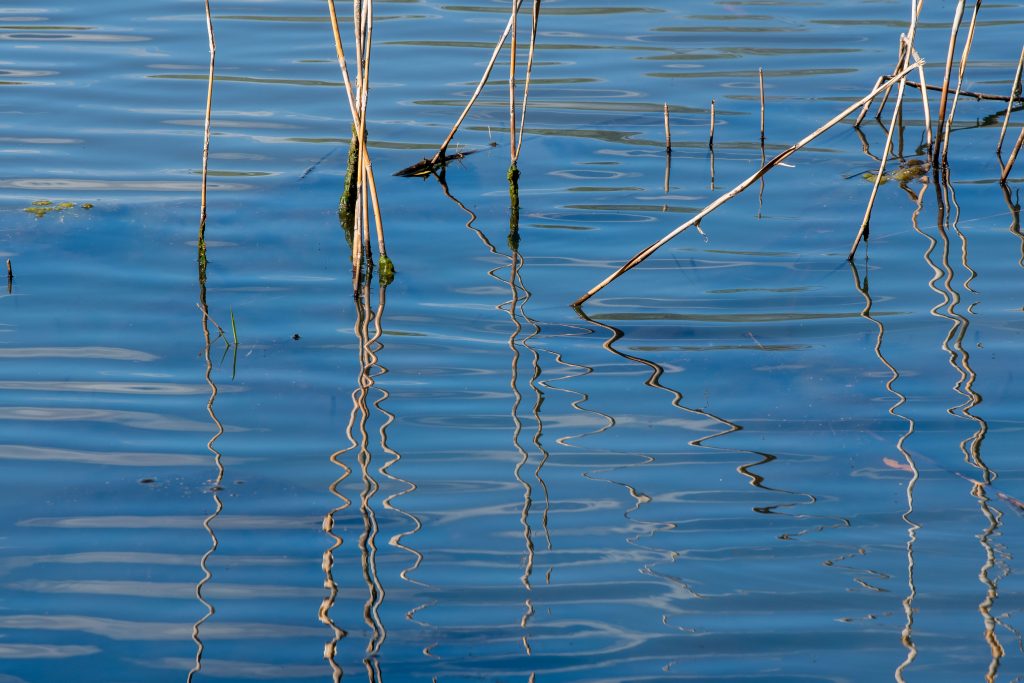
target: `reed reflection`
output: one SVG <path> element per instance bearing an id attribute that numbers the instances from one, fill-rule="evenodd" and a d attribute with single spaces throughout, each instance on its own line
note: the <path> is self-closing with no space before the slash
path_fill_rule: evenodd
<path id="1" fill-rule="evenodd" d="M 905 672 L 918 657 L 918 649 L 913 639 L 914 617 L 915 611 L 914 602 L 917 595 L 914 548 L 920 526 L 913 519 L 915 490 L 920 477 L 919 465 L 905 445 L 917 428 L 914 419 L 898 411 L 907 403 L 907 397 L 895 387 L 902 375 L 883 354 L 885 328 L 882 318 L 872 316 L 873 299 L 870 294 L 867 271 L 862 281 L 855 263 L 851 261 L 850 265 L 855 285 L 866 303 L 860 315 L 877 327 L 874 348 L 874 354 L 890 373 L 884 388 L 895 398 L 888 410 L 889 414 L 905 422 L 906 429 L 896 442 L 896 448 L 904 462 L 886 460 L 887 465 L 911 473 L 906 488 L 906 499 L 907 507 L 902 517 L 907 526 L 908 539 L 906 544 L 908 592 L 902 603 L 905 620 L 901 636 L 902 643 L 907 652 L 906 657 L 895 670 L 895 678 L 898 683 L 905 683 Z M 918 193 L 919 199 L 912 219 L 915 223 L 921 210 L 925 187 Z"/>
<path id="2" fill-rule="evenodd" d="M 199 565 L 203 576 L 196 585 L 195 596 L 207 611 L 193 624 L 191 636 L 196 646 L 195 661 L 186 678 L 188 683 L 201 671 L 205 645 L 201 636 L 201 627 L 215 615 L 215 606 L 204 596 L 204 590 L 213 576 L 208 564 L 220 544 L 214 529 L 214 522 L 223 510 L 223 503 L 220 497 L 225 473 L 222 456 L 215 444 L 225 430 L 215 412 L 214 405 L 219 391 L 212 377 L 213 368 L 211 353 L 212 338 L 210 328 L 211 323 L 218 328 L 220 336 L 224 338 L 224 332 L 210 317 L 207 299 L 207 254 L 205 236 L 207 209 L 208 162 L 211 133 L 212 102 L 215 65 L 216 43 L 209 0 L 205 0 L 204 6 L 210 56 L 204 122 L 200 200 L 200 215 L 197 245 L 197 268 L 202 331 L 204 343 L 205 380 L 211 390 L 205 407 L 214 427 L 214 433 L 207 443 L 207 449 L 213 456 L 216 474 L 210 486 L 214 509 L 203 519 L 203 527 L 210 538 L 210 546 L 200 559 Z"/>
<path id="3" fill-rule="evenodd" d="M 998 598 L 997 581 L 989 574 L 997 562 L 992 538 L 997 537 L 1002 515 L 991 506 L 987 490 L 996 481 L 996 474 L 986 463 L 982 456 L 982 446 L 988 431 L 987 421 L 974 412 L 984 399 L 974 387 L 978 379 L 964 342 L 968 332 L 973 305 L 968 306 L 965 314 L 961 312 L 962 295 L 954 283 L 955 270 L 951 260 L 952 242 L 948 232 L 953 231 L 960 243 L 960 268 L 967 274 L 961 285 L 965 292 L 975 293 L 971 284 L 976 275 L 968 260 L 969 250 L 966 236 L 959 228 L 959 207 L 948 166 L 933 175 L 936 186 L 937 224 L 938 240 L 920 230 L 915 217 L 913 225 L 916 232 L 925 236 L 929 243 L 923 258 L 934 274 L 928 285 L 942 300 L 931 309 L 932 315 L 948 321 L 950 326 L 941 345 L 956 376 L 952 391 L 964 398 L 961 402 L 947 409 L 947 414 L 974 422 L 975 431 L 960 442 L 959 447 L 965 463 L 978 470 L 979 480 L 956 473 L 970 484 L 970 493 L 976 500 L 986 520 L 985 528 L 979 538 L 986 559 L 979 571 L 979 579 L 986 589 L 978 608 L 982 617 L 984 637 L 990 651 L 990 663 L 984 676 L 987 681 L 994 681 L 1005 652 L 996 632 L 997 620 L 992 617 L 992 608 Z M 937 246 L 940 254 L 932 258 Z"/>
<path id="4" fill-rule="evenodd" d="M 508 315 L 512 325 L 507 343 L 510 353 L 510 374 L 509 387 L 513 399 L 510 413 L 513 427 L 512 444 L 517 456 L 512 475 L 524 491 L 519 522 L 522 529 L 524 549 L 523 570 L 520 580 L 526 593 L 520 625 L 522 632 L 522 646 L 527 655 L 532 653 L 528 632 L 529 623 L 536 611 L 532 596 L 532 584 L 536 561 L 536 549 L 531 518 L 534 501 L 534 488 L 529 478 L 523 476 L 523 470 L 531 461 L 530 445 L 535 450 L 537 463 L 532 475 L 543 493 L 544 505 L 541 515 L 541 525 L 547 550 L 553 549 L 549 527 L 550 493 L 543 476 L 543 469 L 549 458 L 549 451 L 543 444 L 543 418 L 544 388 L 548 386 L 542 379 L 541 349 L 535 344 L 542 332 L 542 325 L 528 313 L 526 306 L 532 295 L 522 276 L 526 261 L 520 250 L 521 238 L 519 227 L 520 208 L 519 199 L 519 173 L 509 171 L 509 230 L 507 235 L 508 255 L 502 254 L 479 228 L 475 227 L 476 214 L 451 193 L 443 173 L 435 175 L 445 195 L 468 215 L 466 225 L 480 240 L 490 254 L 506 256 L 509 264 L 496 266 L 487 272 L 489 277 L 509 288 L 509 299 L 496 307 Z M 533 398 L 527 414 L 533 425 L 532 437 L 524 445 L 523 384 L 519 371 L 525 355 L 529 365 L 529 372 L 525 384 Z M 550 583 L 551 567 L 545 573 L 545 580 Z M 552 354 L 558 363 L 563 364 L 558 354 Z M 507 279 L 499 273 L 507 269 Z"/>
<path id="5" fill-rule="evenodd" d="M 343 535 L 336 531 L 337 515 L 352 506 L 352 500 L 341 491 L 354 470 L 344 460 L 352 453 L 360 475 L 359 512 L 362 524 L 357 541 L 362 576 L 367 595 L 361 613 L 369 632 L 363 663 L 369 681 L 381 681 L 381 674 L 378 656 L 387 636 L 387 630 L 380 615 L 386 594 L 378 569 L 378 541 L 379 529 L 375 500 L 382 490 L 377 475 L 405 484 L 403 489 L 385 498 L 381 504 L 385 509 L 397 511 L 412 522 L 412 528 L 391 537 L 389 545 L 401 548 L 414 556 L 413 564 L 401 572 L 402 579 L 409 581 L 408 573 L 419 566 L 423 556 L 401 541 L 423 528 L 417 517 L 400 509 L 394 500 L 416 489 L 414 485 L 389 471 L 401 458 L 401 454 L 388 444 L 388 431 L 396 416 L 383 406 L 390 393 L 377 385 L 377 379 L 388 371 L 379 361 L 383 328 L 382 323 L 386 302 L 386 285 L 378 286 L 374 306 L 372 278 L 366 277 L 359 280 L 354 332 L 358 342 L 358 368 L 345 435 L 349 446 L 332 454 L 329 460 L 341 469 L 340 475 L 328 488 L 340 503 L 325 515 L 322 527 L 332 541 L 324 554 L 323 567 L 328 593 L 320 606 L 319 619 L 332 630 L 332 637 L 325 647 L 325 657 L 329 663 L 335 680 L 340 680 L 344 672 L 337 660 L 338 645 L 349 634 L 331 615 L 340 591 L 333 572 L 336 556 L 344 544 Z M 381 450 L 391 459 L 374 470 L 370 422 L 376 412 L 382 419 L 378 432 Z M 376 388 L 378 396 L 371 401 L 371 394 Z"/>
<path id="6" fill-rule="evenodd" d="M 195 592 L 196 599 L 205 607 L 206 613 L 192 625 L 192 638 L 196 646 L 195 662 L 186 679 L 189 683 L 201 669 L 205 646 L 201 637 L 201 628 L 215 613 L 214 605 L 204 596 L 204 589 L 213 577 L 208 563 L 217 550 L 219 543 L 214 527 L 214 522 L 223 510 L 223 503 L 220 497 L 225 474 L 222 456 L 215 444 L 224 432 L 223 425 L 215 413 L 214 404 L 218 394 L 218 388 L 212 377 L 213 366 L 211 352 L 212 338 L 210 328 L 211 324 L 216 325 L 210 317 L 207 303 L 206 266 L 202 261 L 199 265 L 199 305 L 204 343 L 205 380 L 211 390 L 206 405 L 207 412 L 215 429 L 214 433 L 207 443 L 207 449 L 212 454 L 216 473 L 209 487 L 214 509 L 203 519 L 203 527 L 210 538 L 210 546 L 200 559 L 200 569 L 203 575 L 196 585 Z M 223 329 L 219 333 L 223 337 Z"/>

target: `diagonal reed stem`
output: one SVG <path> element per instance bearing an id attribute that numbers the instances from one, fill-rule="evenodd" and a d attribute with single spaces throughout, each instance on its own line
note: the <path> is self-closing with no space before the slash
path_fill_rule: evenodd
<path id="1" fill-rule="evenodd" d="M 525 128 L 526 113 L 535 51 L 540 12 L 541 0 L 534 0 L 532 12 L 532 24 L 527 66 L 521 110 L 521 115 L 519 127 L 519 135 L 518 140 L 515 145 L 515 151 L 513 163 L 517 161 L 521 150 Z"/>
<path id="2" fill-rule="evenodd" d="M 1016 68 L 1015 75 L 1011 84 L 1010 96 L 1003 122 L 997 147 L 997 155 L 1001 150 L 1015 98 L 1020 93 L 1021 87 L 1021 83 L 1022 69 L 1024 69 L 1024 46 L 1022 46 L 1021 54 Z"/>
<path id="3" fill-rule="evenodd" d="M 1021 132 L 1010 155 L 1006 164 L 1003 169 L 1001 176 L 1001 182 L 1005 183 L 1007 180 L 1014 164 L 1017 156 L 1024 145 L 1024 128 L 1022 128 Z"/>
<path id="4" fill-rule="evenodd" d="M 503 32 L 499 38 L 493 50 L 491 57 L 479 82 L 474 92 L 439 149 L 431 161 L 434 164 L 443 161 L 448 147 L 458 130 L 481 93 L 488 79 L 503 45 L 511 32 L 523 0 L 515 0 L 514 11 L 510 17 Z"/>
<path id="5" fill-rule="evenodd" d="M 862 98 L 845 109 L 824 125 L 771 159 L 752 175 L 728 192 L 719 197 L 689 220 L 676 228 L 659 240 L 640 251 L 614 272 L 574 302 L 574 306 L 580 306 L 609 284 L 645 260 L 666 243 L 689 228 L 755 183 L 769 171 L 787 158 L 842 121 L 864 104 L 870 101 L 881 92 L 898 84 L 894 80 L 878 85 Z M 900 80 L 917 67 L 920 62 L 915 62 L 902 70 L 895 76 Z"/>

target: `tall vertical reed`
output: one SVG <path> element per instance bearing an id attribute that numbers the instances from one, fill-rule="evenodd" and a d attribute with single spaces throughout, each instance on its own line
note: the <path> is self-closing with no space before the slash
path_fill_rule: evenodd
<path id="1" fill-rule="evenodd" d="M 945 132 L 945 128 L 947 105 L 954 52 L 958 33 L 964 12 L 966 0 L 959 0 L 953 18 L 944 72 L 944 78 L 940 97 L 935 144 L 933 151 L 933 163 L 939 163 Z"/>
<path id="2" fill-rule="evenodd" d="M 201 193 L 200 219 L 198 241 L 198 259 L 205 278 L 206 255 L 205 238 L 205 231 L 207 215 L 207 195 L 209 150 L 211 131 L 212 107 L 216 46 L 211 10 L 209 0 L 205 0 L 205 18 L 208 35 L 208 42 L 210 55 L 207 94 L 204 119 L 204 138 L 202 152 Z"/>
<path id="3" fill-rule="evenodd" d="M 357 161 L 356 199 L 354 205 L 353 266 L 354 289 L 358 289 L 358 281 L 364 268 L 372 272 L 372 257 L 370 253 L 369 216 L 372 205 L 379 255 L 380 280 L 385 285 L 394 277 L 394 266 L 387 254 L 385 242 L 382 217 L 374 174 L 367 141 L 366 116 L 369 86 L 369 72 L 373 26 L 373 0 L 354 0 L 353 5 L 357 76 L 355 86 L 351 82 L 334 0 L 328 0 L 329 16 L 336 50 L 352 121 L 354 136 L 358 145 L 355 155 L 350 154 L 350 164 L 354 155 Z"/>

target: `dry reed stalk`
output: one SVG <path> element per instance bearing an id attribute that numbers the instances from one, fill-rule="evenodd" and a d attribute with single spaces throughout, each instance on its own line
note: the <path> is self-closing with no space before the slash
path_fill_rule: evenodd
<path id="1" fill-rule="evenodd" d="M 525 130 L 525 123 L 529 91 L 534 60 L 535 49 L 538 29 L 541 0 L 534 0 L 532 12 L 532 23 L 526 75 L 524 82 L 524 87 L 523 98 L 521 108 L 521 117 L 519 127 L 519 137 L 515 147 L 515 160 L 518 160 L 523 141 L 523 137 Z"/>
<path id="2" fill-rule="evenodd" d="M 939 160 L 944 135 L 948 94 L 952 69 L 952 65 L 958 32 L 962 21 L 966 0 L 959 0 L 955 12 L 951 27 L 951 33 L 948 48 L 940 100 L 935 139 L 935 146 L 933 152 L 933 160 L 936 164 Z"/>
<path id="3" fill-rule="evenodd" d="M 922 97 L 922 101 L 927 145 L 930 147 L 932 143 L 932 136 L 930 110 L 929 101 L 927 95 L 927 86 L 925 82 L 925 74 L 923 66 L 923 61 L 916 49 L 910 46 L 911 53 L 914 59 L 920 64 L 918 67 L 918 74 L 923 87 L 919 88 Z M 908 81 L 904 80 L 904 85 L 909 85 Z"/>
<path id="4" fill-rule="evenodd" d="M 670 125 L 669 114 L 669 109 L 666 102 L 663 109 L 664 117 L 665 145 L 665 149 L 666 153 L 671 154 L 672 150 Z"/>
<path id="5" fill-rule="evenodd" d="M 365 165 L 365 176 L 369 189 L 369 194 L 374 210 L 375 223 L 378 240 L 378 247 L 382 263 L 390 263 L 386 254 L 384 239 L 382 219 L 371 159 L 366 141 L 366 131 L 361 110 L 357 105 L 357 101 L 350 78 L 338 21 L 334 0 L 327 0 L 336 53 L 341 71 L 354 129 L 359 140 L 359 165 L 362 169 Z M 356 39 L 361 45 L 362 39 Z"/>
<path id="6" fill-rule="evenodd" d="M 709 143 L 709 148 L 713 150 L 714 145 L 715 123 L 715 101 L 716 100 L 712 99 L 710 109 L 710 120 Z"/>
<path id="7" fill-rule="evenodd" d="M 969 97 L 979 101 L 994 101 L 1020 103 L 1024 102 L 1024 96 L 1009 97 L 1005 95 L 999 95 L 988 93 L 984 93 L 966 90 L 960 90 L 961 97 Z M 909 80 L 906 80 L 906 86 L 918 89 L 922 89 L 922 83 Z M 924 86 L 928 91 L 939 92 L 943 91 L 941 86 L 929 85 Z M 887 81 L 891 78 L 887 76 L 883 76 L 882 80 Z"/>
<path id="8" fill-rule="evenodd" d="M 1017 156 L 1024 144 L 1024 128 L 1022 128 L 1021 132 L 1010 155 L 1006 164 L 1003 169 L 1001 176 L 1001 182 L 1006 183 Z"/>
<path id="9" fill-rule="evenodd" d="M 976 0 L 969 26 L 968 34 L 962 51 L 959 64 L 957 86 L 950 109 L 949 115 L 945 125 L 945 129 L 943 137 L 942 154 L 944 162 L 947 157 L 949 139 L 963 82 L 964 76 L 973 42 L 978 14 L 980 10 L 981 0 Z"/>
<path id="10" fill-rule="evenodd" d="M 573 306 L 580 306 L 595 294 L 626 272 L 645 260 L 662 246 L 678 235 L 696 224 L 709 214 L 748 188 L 773 168 L 793 154 L 842 121 L 859 108 L 883 91 L 896 85 L 895 81 L 878 85 L 862 98 L 842 111 L 832 119 L 804 138 L 771 159 L 752 175 L 728 192 L 719 197 L 688 221 L 679 226 L 659 240 L 637 253 L 622 266 L 574 302 Z M 901 79 L 919 66 L 916 62 L 898 73 L 896 77 Z"/>
<path id="11" fill-rule="evenodd" d="M 448 147 L 458 130 L 481 93 L 488 79 L 503 45 L 511 32 L 523 0 L 514 0 L 514 10 L 507 23 L 505 29 L 498 40 L 483 74 L 474 92 L 439 149 L 431 161 L 434 165 L 444 159 Z"/>
<path id="12" fill-rule="evenodd" d="M 1001 153 L 1002 144 L 1004 139 L 1013 105 L 1014 99 L 1018 94 L 1021 89 L 1021 82 L 1022 70 L 1024 70 L 1024 46 L 1022 46 L 1021 54 L 1016 67 L 1015 75 L 1012 82 L 1008 105 L 1004 118 L 997 147 L 997 154 Z"/>
<path id="13" fill-rule="evenodd" d="M 906 52 L 906 45 L 901 35 L 899 46 L 897 61 L 892 74 L 897 73 L 901 67 L 906 64 L 906 60 L 908 56 Z M 875 119 L 880 121 L 884 108 L 892 91 L 886 91 L 883 95 L 881 100 L 875 113 Z M 913 8 L 913 0 L 911 0 Z M 890 78 L 894 76 L 890 75 Z"/>
<path id="14" fill-rule="evenodd" d="M 759 68 L 759 82 L 760 104 L 760 140 L 763 144 L 765 140 L 765 102 L 764 79 L 764 73 L 763 68 Z"/>
<path id="15" fill-rule="evenodd" d="M 882 153 L 878 172 L 875 177 L 872 189 L 861 225 L 858 231 L 847 259 L 852 260 L 861 241 L 868 239 L 870 218 L 880 185 L 883 179 L 888 156 L 892 146 L 892 140 L 894 132 L 897 127 L 902 107 L 905 90 L 905 84 L 904 79 L 900 79 L 898 87 L 897 97 Z"/>
<path id="16" fill-rule="evenodd" d="M 512 25 L 509 62 L 510 62 L 508 86 L 509 90 L 509 116 L 510 138 L 510 167 L 516 165 L 516 151 L 517 145 L 515 107 L 515 79 L 517 58 L 518 38 L 518 8 L 516 4 L 517 0 L 512 0 Z"/>
<path id="17" fill-rule="evenodd" d="M 868 239 L 870 218 L 880 185 L 884 177 L 886 163 L 891 149 L 894 132 L 898 126 L 901 132 L 900 145 L 900 153 L 902 157 L 902 109 L 906 83 L 906 74 L 898 79 L 897 97 L 880 160 L 879 169 L 876 175 L 862 222 L 847 259 L 852 260 L 861 241 Z M 908 33 L 900 37 L 901 47 L 900 53 L 903 59 L 902 69 L 915 68 L 923 74 L 923 64 L 918 55 L 916 59 L 916 66 L 911 67 L 911 59 L 916 53 L 914 45 L 918 21 L 924 0 L 911 0 L 911 21 Z"/>
<path id="18" fill-rule="evenodd" d="M 200 259 L 204 258 L 205 250 L 204 244 L 207 213 L 207 189 L 209 148 L 211 132 L 212 102 L 214 74 L 216 46 L 209 0 L 205 0 L 205 17 L 208 34 L 208 42 L 210 54 L 208 85 L 204 122 L 204 138 L 202 154 L 201 197 L 201 212 L 199 232 L 199 248 L 201 252 Z"/>
<path id="19" fill-rule="evenodd" d="M 10 259 L 8 258 L 6 261 L 7 278 L 9 285 L 13 280 L 14 276 L 13 275 L 12 264 Z"/>

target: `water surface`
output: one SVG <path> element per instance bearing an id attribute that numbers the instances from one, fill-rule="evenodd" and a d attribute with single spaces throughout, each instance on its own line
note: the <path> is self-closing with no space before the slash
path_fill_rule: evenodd
<path id="1" fill-rule="evenodd" d="M 845 257 L 862 215 L 886 131 L 876 122 L 834 128 L 765 179 L 593 299 L 579 316 L 567 303 L 761 165 L 757 69 L 766 73 L 768 157 L 857 100 L 892 63 L 909 2 L 544 2 L 523 154 L 518 249 L 509 242 L 507 85 L 490 84 L 456 142 L 477 150 L 439 180 L 389 176 L 433 151 L 470 93 L 507 18 L 508 3 L 378 2 L 369 124 L 395 283 L 354 301 L 347 246 L 337 216 L 350 125 L 323 2 L 213 1 L 217 40 L 206 281 L 195 264 L 207 43 L 201 2 L 98 2 L 0 8 L 0 250 L 16 272 L 0 324 L 0 658 L 4 681 L 322 680 L 421 681 L 1016 681 L 1023 670 L 1018 559 L 1024 537 L 1020 353 L 1024 251 L 1018 204 L 1021 170 L 1002 188 L 995 148 L 1005 104 L 962 100 L 950 150 L 949 187 L 939 192 L 933 179 L 882 185 L 869 248 L 851 267 Z M 966 86 L 1005 95 L 1016 63 L 1024 3 L 984 6 Z M 930 83 L 939 82 L 954 2 L 927 4 L 919 41 Z M 923 122 L 916 91 L 909 91 L 902 155 L 919 157 Z M 40 199 L 77 205 L 39 218 L 22 210 Z M 672 108 L 673 155 L 663 153 L 662 104 Z M 706 142 L 711 98 L 718 116 L 713 160 Z"/>

